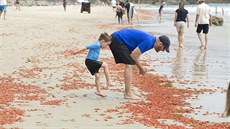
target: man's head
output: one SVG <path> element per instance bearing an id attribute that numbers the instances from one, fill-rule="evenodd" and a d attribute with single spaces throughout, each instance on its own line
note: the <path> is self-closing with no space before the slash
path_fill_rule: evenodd
<path id="1" fill-rule="evenodd" d="M 198 3 L 202 3 L 206 1 L 204 0 L 198 0 Z"/>
<path id="2" fill-rule="evenodd" d="M 164 35 L 163 35 L 159 37 L 160 43 L 161 41 L 164 47 L 163 51 L 164 50 L 167 50 L 165 51 L 169 53 L 171 51 L 169 49 L 170 45 L 170 41 L 168 37 Z"/>
<path id="3" fill-rule="evenodd" d="M 164 35 L 163 35 L 159 37 L 158 36 L 159 40 L 157 40 L 157 41 L 154 46 L 154 47 L 157 52 L 161 51 L 165 51 L 169 53 L 171 51 L 169 49 L 170 45 L 170 41 L 168 37 Z"/>

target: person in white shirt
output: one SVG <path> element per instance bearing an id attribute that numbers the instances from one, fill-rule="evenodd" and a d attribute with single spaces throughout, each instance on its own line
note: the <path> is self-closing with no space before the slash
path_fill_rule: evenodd
<path id="1" fill-rule="evenodd" d="M 111 3 L 113 10 L 113 12 L 116 7 L 116 1 L 114 0 L 112 0 Z"/>
<path id="2" fill-rule="evenodd" d="M 0 19 L 1 17 L 2 12 L 4 12 L 4 20 L 6 20 L 6 14 L 8 2 L 8 0 L 0 0 Z"/>
<path id="3" fill-rule="evenodd" d="M 208 38 L 209 26 L 211 26 L 212 25 L 211 16 L 212 18 L 211 14 L 211 10 L 209 6 L 205 3 L 205 0 L 198 0 L 199 4 L 197 8 L 196 14 L 195 27 L 197 27 L 197 30 L 196 31 L 201 44 L 200 48 L 204 48 L 205 49 L 207 48 Z M 201 31 L 203 30 L 203 32 L 205 36 L 205 45 L 202 39 Z"/>

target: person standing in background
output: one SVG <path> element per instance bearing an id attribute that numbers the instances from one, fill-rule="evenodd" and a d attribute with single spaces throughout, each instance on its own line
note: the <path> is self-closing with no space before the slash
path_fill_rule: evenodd
<path id="1" fill-rule="evenodd" d="M 126 0 L 126 4 L 125 7 L 127 11 L 128 24 L 132 24 L 132 20 L 134 11 L 134 4 L 130 2 L 128 1 L 130 0 Z"/>
<path id="2" fill-rule="evenodd" d="M 227 117 L 229 117 L 230 115 L 230 82 L 227 90 L 226 100 L 226 104 L 225 111 Z"/>
<path id="3" fill-rule="evenodd" d="M 16 9 L 20 10 L 20 2 L 21 1 L 17 0 L 16 1 L 15 3 Z"/>
<path id="4" fill-rule="evenodd" d="M 163 8 L 165 4 L 165 2 L 161 2 L 163 3 L 161 4 L 159 10 L 159 14 L 157 18 L 158 19 L 162 20 L 162 14 Z"/>
<path id="5" fill-rule="evenodd" d="M 202 48 L 206 49 L 207 47 L 208 42 L 208 38 L 209 26 L 213 25 L 212 24 L 212 21 L 211 10 L 209 6 L 205 3 L 205 0 L 198 0 L 199 4 L 197 8 L 196 12 L 195 27 L 197 27 L 197 30 L 196 31 L 201 44 L 200 48 Z M 205 43 L 204 45 L 201 33 L 202 29 L 205 36 Z"/>
<path id="6" fill-rule="evenodd" d="M 65 12 L 66 12 L 67 0 L 63 0 L 63 7 Z"/>
<path id="7" fill-rule="evenodd" d="M 180 2 L 179 4 L 179 8 L 175 11 L 174 24 L 174 25 L 176 28 L 178 33 L 178 37 L 179 47 L 184 48 L 183 41 L 184 43 L 184 34 L 186 23 L 187 21 L 187 28 L 189 28 L 189 21 L 188 12 L 185 8 L 184 10 L 184 2 Z"/>
<path id="8" fill-rule="evenodd" d="M 8 3 L 8 0 L 0 0 L 0 19 L 1 17 L 2 11 L 4 13 L 3 16 L 4 20 L 6 20 L 6 15 Z"/>
<path id="9" fill-rule="evenodd" d="M 114 13 L 114 9 L 116 8 L 116 2 L 117 1 L 113 0 L 111 2 L 112 9 L 113 7 L 113 11 Z"/>
<path id="10" fill-rule="evenodd" d="M 122 12 L 123 8 L 117 3 L 116 4 L 116 15 L 118 18 L 118 22 L 119 24 L 123 23 L 122 17 L 123 15 L 123 10 Z"/>

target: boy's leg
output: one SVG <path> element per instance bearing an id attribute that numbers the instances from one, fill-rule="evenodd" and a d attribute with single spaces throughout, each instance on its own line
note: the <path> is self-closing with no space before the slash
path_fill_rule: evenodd
<path id="1" fill-rule="evenodd" d="M 95 79 L 96 89 L 96 93 L 97 95 L 102 97 L 106 97 L 107 96 L 102 93 L 101 92 L 100 78 L 100 74 L 99 73 L 95 73 Z"/>
<path id="2" fill-rule="evenodd" d="M 110 79 L 110 76 L 108 66 L 105 62 L 103 62 L 102 67 L 104 70 L 105 78 L 106 76 L 107 85 L 116 85 L 113 83 L 112 82 Z"/>
<path id="3" fill-rule="evenodd" d="M 4 20 L 6 20 L 6 11 L 4 11 Z"/>

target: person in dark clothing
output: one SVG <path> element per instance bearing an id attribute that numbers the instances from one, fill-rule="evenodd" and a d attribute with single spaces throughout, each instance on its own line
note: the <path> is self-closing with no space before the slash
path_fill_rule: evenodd
<path id="1" fill-rule="evenodd" d="M 159 19 L 162 20 L 162 14 L 163 8 L 165 4 L 165 2 L 161 2 L 163 3 L 161 4 L 159 10 L 159 14 L 157 18 L 157 19 L 161 18 Z"/>
<path id="2" fill-rule="evenodd" d="M 63 5 L 65 13 L 66 11 L 67 0 L 63 0 Z"/>
<path id="3" fill-rule="evenodd" d="M 123 10 L 122 12 L 123 9 L 117 2 L 116 7 L 116 15 L 118 18 L 118 22 L 120 25 L 123 21 L 122 22 Z"/>

